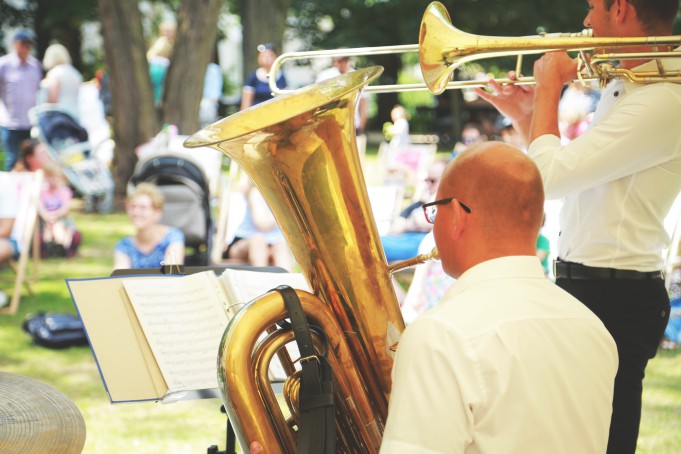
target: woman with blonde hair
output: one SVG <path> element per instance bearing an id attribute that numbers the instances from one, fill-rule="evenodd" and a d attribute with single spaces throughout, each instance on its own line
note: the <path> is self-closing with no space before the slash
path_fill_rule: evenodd
<path id="1" fill-rule="evenodd" d="M 137 230 L 136 235 L 122 239 L 115 247 L 114 258 L 114 269 L 147 268 L 157 268 L 164 264 L 184 264 L 184 235 L 182 231 L 174 227 L 160 224 L 165 200 L 163 194 L 153 183 L 140 183 L 127 198 L 125 204 L 127 215 Z"/>
<path id="2" fill-rule="evenodd" d="M 43 91 L 44 102 L 55 104 L 70 115 L 77 120 L 79 117 L 79 102 L 78 98 L 80 88 L 83 82 L 83 78 L 81 74 L 72 64 L 72 60 L 69 51 L 61 44 L 56 43 L 49 46 L 46 50 L 43 60 L 43 65 L 47 72 L 45 77 L 41 83 L 41 88 Z"/>
<path id="3" fill-rule="evenodd" d="M 171 60 L 173 48 L 173 42 L 166 36 L 161 36 L 156 39 L 147 52 L 146 56 L 148 61 L 150 78 L 152 83 L 152 88 L 155 107 L 161 107 L 163 99 L 165 79 Z"/>

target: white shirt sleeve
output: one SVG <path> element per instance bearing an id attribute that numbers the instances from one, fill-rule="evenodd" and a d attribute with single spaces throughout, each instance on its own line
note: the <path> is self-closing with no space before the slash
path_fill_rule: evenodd
<path id="1" fill-rule="evenodd" d="M 609 114 L 595 124 L 585 133 L 568 144 L 561 146 L 559 137 L 551 135 L 540 136 L 529 145 L 528 154 L 539 167 L 544 181 L 547 199 L 560 198 L 572 193 L 581 192 L 668 161 L 679 152 L 678 118 L 681 118 L 681 92 L 667 84 L 660 84 L 630 89 L 630 93 L 615 102 Z"/>

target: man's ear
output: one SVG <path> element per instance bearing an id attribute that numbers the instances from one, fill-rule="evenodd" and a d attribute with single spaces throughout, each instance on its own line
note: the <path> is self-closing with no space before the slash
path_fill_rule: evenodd
<path id="1" fill-rule="evenodd" d="M 616 0 L 612 7 L 614 9 L 615 17 L 615 24 L 621 25 L 627 20 L 631 20 L 632 16 L 632 13 L 635 14 L 635 10 L 631 6 L 626 0 Z"/>
<path id="2" fill-rule="evenodd" d="M 456 240 L 461 238 L 469 226 L 470 216 L 460 205 L 457 200 L 451 200 L 452 207 L 451 207 L 453 211 L 452 216 L 453 225 L 451 231 L 451 235 L 452 239 Z"/>

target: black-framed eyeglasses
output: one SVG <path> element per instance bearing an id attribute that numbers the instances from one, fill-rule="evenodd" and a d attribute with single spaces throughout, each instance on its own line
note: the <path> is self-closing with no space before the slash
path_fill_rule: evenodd
<path id="1" fill-rule="evenodd" d="M 472 213 L 472 209 L 467 205 L 454 197 L 451 197 L 438 200 L 422 205 L 425 217 L 427 222 L 433 224 L 435 220 L 437 214 L 438 206 L 449 203 L 455 199 L 458 203 L 464 210 L 468 214 Z"/>

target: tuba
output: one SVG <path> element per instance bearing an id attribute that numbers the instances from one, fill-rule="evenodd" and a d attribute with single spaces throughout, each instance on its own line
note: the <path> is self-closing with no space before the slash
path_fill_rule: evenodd
<path id="1" fill-rule="evenodd" d="M 337 446 L 341 452 L 378 452 L 386 418 L 391 385 L 392 353 L 404 324 L 370 206 L 356 145 L 354 113 L 362 89 L 382 72 L 381 67 L 370 67 L 333 78 L 278 97 L 228 117 L 196 133 L 184 142 L 187 147 L 211 146 L 228 155 L 247 173 L 268 203 L 314 294 L 297 291 L 310 325 L 319 326 L 328 338 L 328 358 L 333 370 L 336 408 Z M 284 417 L 267 377 L 269 363 L 275 355 L 286 357 L 284 346 L 294 338 L 291 332 L 275 328 L 273 324 L 287 316 L 283 300 L 277 292 L 271 292 L 247 304 L 232 319 L 223 336 L 218 357 L 218 378 L 225 407 L 242 447 L 257 439 L 265 446 L 268 453 L 295 452 L 296 442 L 291 420 Z M 290 375 L 284 386 L 284 395 L 288 402 L 296 402 L 299 386 L 291 361 L 281 361 Z"/>

